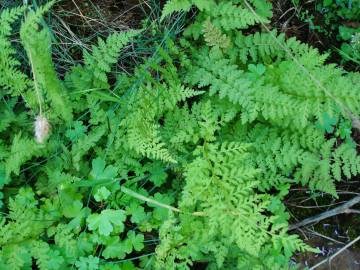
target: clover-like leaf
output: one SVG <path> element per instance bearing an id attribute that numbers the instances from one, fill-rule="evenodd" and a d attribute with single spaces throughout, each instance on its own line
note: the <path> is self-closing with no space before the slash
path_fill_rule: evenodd
<path id="1" fill-rule="evenodd" d="M 96 194 L 94 196 L 95 200 L 98 202 L 106 200 L 110 195 L 111 193 L 107 188 L 103 186 L 102 188 L 101 186 L 101 188 L 97 190 Z"/>
<path id="2" fill-rule="evenodd" d="M 121 232 L 124 228 L 123 222 L 124 222 L 126 218 L 124 211 L 119 210 L 105 209 L 107 210 L 103 210 L 100 214 L 94 214 L 90 215 L 87 219 L 88 227 L 89 229 L 94 231 L 97 230 L 101 236 L 102 235 L 108 236 L 114 230 L 114 226 L 117 226 Z"/>
<path id="3" fill-rule="evenodd" d="M 105 167 L 106 165 L 105 161 L 101 158 L 100 157 L 95 159 L 92 162 L 92 169 L 90 175 L 93 179 L 100 180 L 106 180 L 115 178 L 117 174 L 117 168 L 111 165 Z"/>
<path id="4" fill-rule="evenodd" d="M 149 170 L 150 174 L 149 180 L 156 186 L 158 187 L 165 183 L 167 176 L 166 171 L 165 173 L 164 167 L 162 163 L 157 161 L 152 164 L 151 165 L 148 170 Z"/>
<path id="5" fill-rule="evenodd" d="M 131 253 L 133 249 L 133 245 L 131 240 L 129 239 L 124 240 L 126 241 L 120 241 L 119 237 L 111 237 L 105 244 L 106 247 L 102 253 L 102 256 L 107 259 L 111 258 L 115 258 L 122 259 L 126 257 L 126 254 L 130 254 Z"/>
<path id="6" fill-rule="evenodd" d="M 78 261 L 75 262 L 75 266 L 80 270 L 95 270 L 99 269 L 99 258 L 91 255 L 87 257 L 80 257 Z"/>
<path id="7" fill-rule="evenodd" d="M 102 256 L 106 259 L 112 258 L 124 259 L 126 256 L 126 252 L 122 243 L 120 242 L 119 237 L 112 237 L 106 244 L 106 246 L 102 253 Z"/>
<path id="8" fill-rule="evenodd" d="M 65 136 L 69 138 L 72 142 L 76 142 L 79 138 L 81 138 L 85 136 L 85 132 L 87 131 L 87 127 L 83 125 L 84 124 L 80 121 L 75 121 L 73 124 L 73 128 L 66 131 Z"/>
<path id="9" fill-rule="evenodd" d="M 126 213 L 129 215 L 131 215 L 130 221 L 133 223 L 139 224 L 144 221 L 147 217 L 145 210 L 144 212 L 144 207 L 135 202 L 132 202 L 126 209 Z"/>
<path id="10" fill-rule="evenodd" d="M 78 200 L 74 200 L 72 204 L 68 205 L 63 208 L 63 215 L 68 218 L 73 218 L 79 215 L 80 212 L 83 206 L 82 202 Z"/>
<path id="11" fill-rule="evenodd" d="M 144 239 L 144 235 L 142 234 L 135 234 L 135 232 L 133 231 L 129 231 L 127 235 L 135 251 L 141 251 L 144 247 L 144 243 L 143 245 Z"/>
<path id="12" fill-rule="evenodd" d="M 55 270 L 60 269 L 60 268 L 64 261 L 64 258 L 61 256 L 59 251 L 57 250 L 50 250 L 49 253 L 48 270 L 53 269 Z"/>
<path id="13" fill-rule="evenodd" d="M 317 127 L 324 131 L 328 132 L 326 133 L 331 133 L 334 131 L 334 127 L 337 123 L 338 121 L 336 117 L 333 117 L 326 112 L 324 112 L 322 116 L 322 119 L 319 119 L 318 124 L 317 122 Z"/>

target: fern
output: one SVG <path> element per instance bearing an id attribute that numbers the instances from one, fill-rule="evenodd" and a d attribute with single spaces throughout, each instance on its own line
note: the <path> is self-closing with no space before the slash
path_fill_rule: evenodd
<path id="1" fill-rule="evenodd" d="M 156 92 L 151 93 L 152 89 L 142 88 L 138 93 L 139 97 L 134 97 L 142 103 L 137 102 L 133 105 L 136 109 L 132 114 L 128 115 L 121 124 L 124 128 L 126 127 L 128 131 L 128 139 L 129 147 L 141 154 L 148 157 L 162 160 L 168 162 L 177 162 L 166 149 L 164 144 L 159 136 L 158 125 L 153 121 L 158 109 L 162 104 L 157 104 L 157 97 Z"/>
<path id="2" fill-rule="evenodd" d="M 241 34 L 237 35 L 235 40 L 236 50 L 236 55 L 237 53 L 239 58 L 243 63 L 247 63 L 250 60 L 257 62 L 261 61 L 267 63 L 272 63 L 273 61 L 280 60 L 289 56 L 287 50 L 294 55 L 299 56 L 314 51 L 315 55 L 317 53 L 316 49 L 311 48 L 306 44 L 301 43 L 293 37 L 285 40 L 285 35 L 282 33 L 279 34 L 274 30 L 268 33 L 258 32 L 252 35 L 246 35 Z"/>
<path id="3" fill-rule="evenodd" d="M 268 21 L 267 17 L 271 17 L 271 6 L 269 3 L 262 1 L 251 1 L 258 14 L 258 17 L 254 16 L 253 12 L 246 6 L 245 1 L 220 1 L 220 3 L 216 3 L 215 1 L 193 0 L 171 0 L 165 4 L 161 18 L 163 19 L 167 16 L 176 11 L 188 11 L 193 4 L 210 17 L 212 22 L 216 27 L 220 27 L 226 31 L 234 29 L 243 29 L 260 22 L 267 23 Z"/>
<path id="4" fill-rule="evenodd" d="M 26 138 L 22 138 L 21 132 L 14 137 L 12 144 L 9 156 L 6 161 L 6 177 L 10 177 L 11 173 L 15 173 L 15 175 L 19 175 L 20 171 L 20 167 L 27 161 L 31 159 L 34 156 L 39 156 L 41 153 L 41 146 L 37 145 L 33 140 Z"/>
<path id="5" fill-rule="evenodd" d="M 158 257 L 157 268 L 187 269 L 192 262 L 205 256 L 214 268 L 260 269 L 288 267 L 286 257 L 296 250 L 307 250 L 306 246 L 299 240 L 286 235 L 287 222 L 282 216 L 278 229 L 262 237 L 260 232 L 253 233 L 260 237 L 250 242 L 247 250 L 247 239 L 240 239 L 237 254 L 243 254 L 242 259 L 237 260 L 238 256 L 232 257 L 229 250 L 234 250 L 234 246 L 224 248 L 224 244 L 213 243 L 209 226 L 221 223 L 214 231 L 218 234 L 232 226 L 225 221 L 230 219 L 224 209 L 213 209 L 214 218 L 203 222 L 191 214 L 201 212 L 207 219 L 208 213 L 201 207 L 218 205 L 226 208 L 226 198 L 236 199 L 243 195 L 250 200 L 250 193 L 240 191 L 221 196 L 220 190 L 232 190 L 226 186 L 216 186 L 215 169 L 206 167 L 217 166 L 215 157 L 206 163 L 207 149 L 216 140 L 226 141 L 247 142 L 252 144 L 247 158 L 242 161 L 245 168 L 258 168 L 252 177 L 255 184 L 263 192 L 275 188 L 279 190 L 287 189 L 293 182 L 307 185 L 314 190 L 320 190 L 336 196 L 335 182 L 340 180 L 342 176 L 349 178 L 358 173 L 359 160 L 354 147 L 348 144 L 335 145 L 335 139 L 326 139 L 324 132 L 314 127 L 322 120 L 324 112 L 336 119 L 349 117 L 342 106 L 359 113 L 359 99 L 356 95 L 356 90 L 350 88 L 351 80 L 347 79 L 342 70 L 332 65 L 324 65 L 326 56 L 293 38 L 286 40 L 284 35 L 275 32 L 247 35 L 234 30 L 245 29 L 255 24 L 264 23 L 271 16 L 270 5 L 255 1 L 249 1 L 257 15 L 249 8 L 248 3 L 240 1 L 226 1 L 217 3 L 217 8 L 200 12 L 195 21 L 185 32 L 186 41 L 181 42 L 192 58 L 183 63 L 186 68 L 186 82 L 206 92 L 200 104 L 194 104 L 192 109 L 184 108 L 176 110 L 176 117 L 184 117 L 189 120 L 182 132 L 176 132 L 175 138 L 170 130 L 178 128 L 171 116 L 166 117 L 164 134 L 169 142 L 184 142 L 198 144 L 202 138 L 207 142 L 195 161 L 193 178 L 187 177 L 180 204 L 191 208 L 183 210 L 184 214 L 169 220 L 160 230 L 160 236 L 163 241 L 157 250 Z M 206 104 L 212 109 L 207 112 L 203 106 L 200 114 L 206 115 L 206 119 L 217 119 L 209 125 L 207 134 L 200 132 L 196 106 Z M 276 262 L 262 250 L 276 250 L 267 244 L 267 237 L 273 238 L 270 243 L 283 245 L 281 259 Z M 269 207 L 274 215 L 280 214 L 285 209 L 277 199 L 271 198 L 278 208 Z M 221 47 L 216 41 L 226 37 L 234 47 L 229 46 Z M 219 201 L 208 203 L 200 202 L 203 195 L 206 202 L 220 195 Z M 235 230 L 222 234 L 220 239 L 235 235 Z M 226 172 L 227 165 L 220 164 L 221 172 Z M 206 242 L 201 242 L 204 236 L 197 236 L 206 231 Z M 174 146 L 180 152 L 186 152 L 186 148 Z M 239 226 L 252 235 L 244 223 Z M 190 227 L 200 229 L 190 232 L 185 229 Z M 233 165 L 228 168 L 241 168 L 241 165 Z M 198 41 L 203 33 L 205 42 Z M 225 184 L 224 178 L 220 178 L 219 184 Z M 262 196 L 257 190 L 253 196 Z M 253 205 L 250 209 L 262 209 Z M 251 248 L 260 248 L 255 253 Z M 225 32 L 226 36 L 221 36 L 221 30 Z M 223 153 L 217 147 L 215 152 Z M 217 193 L 211 193 L 213 186 Z M 241 220 L 251 220 L 250 216 Z M 225 245 L 232 242 L 228 239 Z M 260 253 L 260 257 L 252 256 Z"/>
<path id="6" fill-rule="evenodd" d="M 12 129 L 12 128 L 26 124 L 27 119 L 27 115 L 25 111 L 19 111 L 17 112 L 13 109 L 15 109 L 18 102 L 18 97 L 14 97 L 10 98 L 6 98 L 4 102 L 0 104 L 0 114 L 3 115 L 3 119 L 0 124 L 0 132 L 5 132 Z M 5 152 L 2 153 L 5 154 Z"/>
<path id="7" fill-rule="evenodd" d="M 32 86 L 26 75 L 19 71 L 20 62 L 14 57 L 16 52 L 8 39 L 11 33 L 11 24 L 15 22 L 21 15 L 25 11 L 25 7 L 19 7 L 2 11 L 0 18 L 0 86 L 7 91 L 13 95 L 18 95 L 22 93 Z M 0 96 L 3 96 L 4 91 Z"/>
<path id="8" fill-rule="evenodd" d="M 208 46 L 212 47 L 213 46 L 217 46 L 220 48 L 228 48 L 230 45 L 230 39 L 217 28 L 216 28 L 209 20 L 204 23 L 204 28 L 203 30 L 204 34 L 204 38 Z"/>
<path id="9" fill-rule="evenodd" d="M 310 249 L 294 238 L 287 244 L 285 240 L 280 246 L 276 245 L 278 234 L 275 232 L 281 228 L 280 224 L 272 224 L 276 219 L 264 216 L 264 213 L 270 204 L 269 197 L 253 192 L 259 182 L 253 180 L 258 171 L 244 164 L 247 157 L 246 151 L 249 147 L 248 145 L 232 142 L 227 142 L 220 144 L 207 144 L 195 150 L 197 157 L 188 166 L 186 170 L 186 182 L 179 205 L 184 213 L 180 215 L 178 220 L 174 220 L 164 225 L 159 233 L 163 241 L 157 249 L 158 258 L 157 269 L 191 269 L 187 266 L 193 261 L 201 258 L 204 252 L 210 261 L 215 261 L 218 268 L 226 267 L 227 261 L 230 251 L 235 249 L 240 254 L 245 254 L 250 257 L 255 257 L 256 264 L 249 264 L 250 260 L 239 262 L 238 269 L 250 267 L 254 269 L 259 266 L 280 268 L 287 266 L 271 262 L 271 254 L 266 255 L 268 246 L 273 244 L 272 250 L 280 251 L 284 248 L 287 257 L 296 250 Z M 192 214 L 202 212 L 201 217 Z M 282 233 L 281 239 L 286 239 L 286 235 Z M 189 228 L 198 228 L 190 231 Z M 268 230 L 273 226 L 274 230 Z"/>
<path id="10" fill-rule="evenodd" d="M 140 32 L 138 31 L 129 31 L 110 35 L 104 42 L 100 37 L 98 40 L 98 46 L 93 46 L 91 55 L 85 51 L 84 54 L 85 71 L 90 73 L 93 77 L 93 87 L 96 87 L 108 89 L 109 87 L 108 82 L 107 75 L 111 70 L 111 65 L 116 63 L 120 54 L 121 49 L 134 37 Z"/>
<path id="11" fill-rule="evenodd" d="M 62 84 L 57 77 L 51 57 L 51 48 L 49 45 L 51 41 L 49 29 L 45 27 L 41 30 L 38 30 L 40 20 L 43 14 L 49 10 L 53 3 L 54 2 L 49 2 L 48 4 L 36 11 L 30 11 L 27 15 L 27 17 L 20 30 L 20 34 L 23 45 L 26 50 L 31 64 L 34 80 L 34 90 L 36 91 L 37 101 L 40 107 L 45 100 L 44 95 L 51 102 L 51 106 L 54 111 L 54 114 L 61 116 L 64 120 L 69 121 L 72 119 L 72 109 L 67 96 L 65 95 L 66 91 Z"/>
<path id="12" fill-rule="evenodd" d="M 214 5 L 214 1 L 212 0 L 169 0 L 171 1 L 167 1 L 163 8 L 162 13 L 161 20 L 162 20 L 169 15 L 175 12 L 184 11 L 189 11 L 192 6 L 194 5 L 201 10 L 208 9 L 212 9 L 210 8 Z"/>
<path id="13" fill-rule="evenodd" d="M 252 165 L 261 169 L 262 173 L 259 179 L 268 179 L 260 183 L 259 188 L 265 190 L 275 186 L 279 187 L 286 182 L 291 183 L 295 181 L 304 185 L 309 183 L 311 188 L 319 190 L 336 195 L 334 181 L 341 181 L 340 175 L 344 174 L 348 178 L 358 174 L 359 158 L 357 158 L 353 148 L 347 144 L 343 144 L 333 151 L 334 145 L 334 140 L 326 140 L 321 131 L 313 128 L 308 128 L 302 131 L 286 131 L 273 127 L 258 124 L 251 127 L 251 132 L 238 125 L 237 135 L 240 140 L 253 143 L 255 148 L 254 155 L 249 160 Z M 345 172 L 343 167 L 346 164 L 351 164 L 352 169 L 350 173 Z M 351 162 L 346 160 L 352 158 Z M 292 174 L 294 178 L 289 177 Z M 264 156 L 269 158 L 264 159 Z"/>
<path id="14" fill-rule="evenodd" d="M 98 141 L 99 141 L 106 131 L 106 129 L 107 129 L 105 125 L 101 125 L 93 128 L 87 135 L 82 138 L 78 140 L 78 142 L 73 145 L 71 150 L 72 158 L 73 163 L 74 161 L 75 168 L 79 169 L 81 159 L 89 150 L 95 146 Z"/>
<path id="15" fill-rule="evenodd" d="M 227 98 L 234 103 L 243 106 L 242 117 L 244 123 L 253 121 L 260 116 L 278 125 L 285 127 L 291 125 L 297 128 L 303 128 L 315 118 L 320 119 L 324 111 L 337 118 L 340 114 L 337 100 L 332 99 L 336 95 L 340 102 L 354 111 L 359 111 L 359 102 L 355 89 L 351 87 L 349 81 L 342 76 L 342 71 L 333 66 L 321 67 L 320 65 L 323 61 L 322 57 L 317 57 L 311 53 L 303 55 L 298 61 L 311 71 L 326 88 L 330 89 L 328 93 L 323 92 L 311 78 L 301 79 L 304 75 L 303 67 L 299 66 L 292 60 L 283 61 L 277 66 L 271 66 L 267 69 L 261 64 L 261 70 L 251 70 L 246 71 L 241 69 L 229 59 L 224 58 L 222 54 L 215 50 L 210 51 L 204 50 L 199 55 L 199 59 L 189 72 L 188 81 L 201 87 L 210 85 L 210 95 L 218 93 L 220 98 Z M 286 71 L 288 76 L 282 76 Z M 292 111 L 295 106 L 297 111 Z M 262 74 L 266 75 L 260 78 Z"/>
<path id="16" fill-rule="evenodd" d="M 51 254 L 51 249 L 50 249 L 48 244 L 44 242 L 34 242 L 32 245 L 32 255 L 36 260 L 36 264 L 39 269 L 53 269 L 53 267 L 49 267 L 49 262 L 51 258 L 50 256 Z"/>
<path id="17" fill-rule="evenodd" d="M 205 10 L 196 18 L 195 22 L 186 29 L 184 33 L 187 36 L 191 36 L 197 40 L 201 34 L 204 22 L 209 21 L 217 28 L 228 33 L 235 30 L 245 29 L 256 24 L 269 22 L 269 18 L 271 18 L 272 14 L 271 10 L 272 6 L 269 2 L 259 0 L 251 1 L 241 1 L 234 0 L 230 1 L 220 1 L 217 3 L 210 1 L 209 8 Z"/>
<path id="18" fill-rule="evenodd" d="M 331 85 L 331 96 L 318 89 L 316 84 L 309 78 L 300 79 L 303 75 L 303 70 L 290 60 L 280 61 L 278 66 L 272 66 L 268 70 L 263 66 L 254 67 L 249 66 L 247 71 L 242 70 L 229 59 L 224 58 L 223 54 L 216 50 L 204 50 L 197 67 L 193 65 L 189 72 L 188 81 L 196 84 L 202 88 L 209 86 L 209 96 L 217 95 L 221 99 L 227 98 L 232 103 L 240 105 L 239 112 L 242 124 L 255 122 L 257 120 L 266 120 L 272 126 L 289 129 L 294 131 L 285 137 L 275 133 L 273 138 L 269 133 L 264 138 L 268 143 L 271 153 L 262 153 L 257 158 L 257 165 L 268 173 L 264 177 L 272 187 L 275 183 L 291 182 L 287 175 L 295 173 L 296 181 L 305 184 L 309 183 L 313 189 L 319 189 L 335 195 L 334 178 L 339 179 L 339 169 L 332 168 L 331 154 L 324 154 L 332 151 L 335 142 L 326 141 L 321 134 L 313 128 L 307 130 L 318 138 L 322 138 L 322 142 L 317 141 L 323 148 L 316 147 L 312 153 L 304 153 L 302 147 L 295 148 L 293 139 L 303 138 L 295 130 L 301 130 L 310 125 L 315 125 L 315 119 L 322 119 L 323 111 L 339 118 L 342 114 L 337 102 L 333 100 L 332 96 L 336 96 L 346 106 L 354 111 L 359 111 L 359 100 L 356 91 L 342 75 L 342 71 L 332 66 L 321 67 L 322 59 L 313 55 L 311 51 L 300 56 L 299 61 L 307 67 L 326 87 Z M 261 132 L 254 134 L 249 142 L 253 142 L 262 137 Z M 347 169 L 346 174 L 348 178 L 358 173 L 354 168 L 352 175 Z M 302 168 L 296 173 L 292 170 L 302 163 Z M 259 142 L 255 145 L 260 145 L 265 150 L 264 142 Z M 336 175 L 331 174 L 332 170 L 337 171 Z M 286 77 L 280 74 L 288 73 Z M 278 173 L 279 167 L 282 174 Z M 291 160 L 295 158 L 303 160 Z M 282 83 L 283 79 L 287 83 Z M 292 109 L 296 107 L 296 112 Z M 310 140 L 307 144 L 312 144 Z"/>
<path id="19" fill-rule="evenodd" d="M 202 92 L 193 90 L 182 86 L 176 82 L 176 69 L 171 59 L 166 51 L 160 48 L 160 54 L 159 59 L 153 59 L 148 63 L 139 68 L 137 76 L 149 79 L 149 82 L 139 86 L 136 92 L 126 98 L 124 105 L 131 110 L 120 124 L 122 128 L 126 130 L 127 144 L 130 149 L 134 149 L 137 153 L 150 158 L 172 163 L 177 163 L 176 159 L 166 147 L 161 135 L 159 120 L 164 114 L 169 113 L 177 108 L 177 104 L 185 101 L 189 98 L 202 94 Z M 151 77 L 150 71 L 145 69 L 148 64 L 154 70 L 160 72 L 162 77 L 160 82 L 155 81 Z M 166 62 L 169 67 L 166 71 L 162 67 L 162 61 Z"/>
<path id="20" fill-rule="evenodd" d="M 180 34 L 166 27 L 166 38 L 159 40 L 165 33 L 151 33 L 151 48 L 145 47 L 154 54 L 145 58 L 136 66 L 132 64 L 126 73 L 114 74 L 110 71 L 124 48 L 141 30 L 110 34 L 106 40 L 100 39 L 90 52 L 84 51 L 84 64 L 74 66 L 62 77 L 58 76 L 51 57 L 51 41 L 48 28 L 41 18 L 53 3 L 26 12 L 25 8 L 5 11 L 0 16 L 0 56 L 0 82 L 1 94 L 0 113 L 3 117 L 0 126 L 0 189 L 1 208 L 0 221 L 0 269 L 98 269 L 102 270 L 146 268 L 157 269 L 191 269 L 198 260 L 206 263 L 208 269 L 288 269 L 290 259 L 295 252 L 315 251 L 300 240 L 298 236 L 287 233 L 289 216 L 282 201 L 292 185 L 301 185 L 336 196 L 336 183 L 359 174 L 360 160 L 350 136 L 349 126 L 345 137 L 338 129 L 349 123 L 348 110 L 357 115 L 360 110 L 360 99 L 354 86 L 359 82 L 359 73 L 348 73 L 333 65 L 325 65 L 326 56 L 293 38 L 288 39 L 274 31 L 267 33 L 255 30 L 271 19 L 271 5 L 269 1 L 255 0 L 208 1 L 198 0 L 172 0 L 166 3 L 162 19 L 177 11 L 189 11 L 194 5 L 197 15 L 177 43 L 169 38 Z M 30 61 L 32 80 L 20 72 L 16 53 L 10 41 L 11 25 L 24 12 L 24 18 L 19 34 Z M 51 121 L 51 135 L 42 145 L 35 143 L 32 124 L 39 108 Z M 123 53 L 124 61 L 132 62 L 132 58 Z M 134 42 L 135 51 L 144 47 Z M 16 80 L 10 81 L 11 72 Z"/>
<path id="21" fill-rule="evenodd" d="M 266 22 L 265 19 L 260 21 L 256 18 L 252 12 L 246 8 L 232 3 L 234 1 L 225 1 L 219 3 L 216 8 L 212 9 L 210 12 L 210 16 L 214 25 L 220 27 L 226 31 L 237 29 L 243 29 L 260 22 Z"/>

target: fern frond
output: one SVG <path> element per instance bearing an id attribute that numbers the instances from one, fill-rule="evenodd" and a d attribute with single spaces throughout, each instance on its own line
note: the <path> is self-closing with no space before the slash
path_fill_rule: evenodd
<path id="1" fill-rule="evenodd" d="M 196 6 L 199 10 L 209 10 L 213 6 L 215 2 L 212 0 L 170 0 L 166 2 L 162 11 L 161 20 L 175 12 L 177 12 L 181 11 L 185 12 L 189 11 L 192 6 Z"/>
<path id="2" fill-rule="evenodd" d="M 54 1 L 47 2 L 47 4 L 35 11 L 30 11 L 27 15 L 25 22 L 21 25 L 20 34 L 21 40 L 29 58 L 31 64 L 34 80 L 34 89 L 38 98 L 39 106 L 41 106 L 47 98 L 51 103 L 52 112 L 56 115 L 61 116 L 64 120 L 69 121 L 72 119 L 72 108 L 70 104 L 64 87 L 58 78 L 55 69 L 52 59 L 51 48 L 48 44 L 51 44 L 51 39 L 49 30 L 45 27 L 39 31 L 39 24 L 43 14 L 47 12 L 54 3 Z"/>
<path id="3" fill-rule="evenodd" d="M 208 46 L 212 47 L 215 46 L 225 49 L 229 47 L 231 43 L 230 39 L 224 34 L 221 31 L 221 30 L 216 27 L 212 24 L 210 20 L 207 20 L 203 25 L 203 30 L 205 42 L 206 42 Z"/>
<path id="4" fill-rule="evenodd" d="M 226 31 L 237 29 L 244 29 L 248 27 L 256 24 L 260 22 L 254 15 L 251 11 L 246 8 L 233 4 L 232 1 L 227 1 L 225 2 L 220 2 L 215 9 L 210 10 L 210 14 L 212 21 L 215 26 L 220 27 Z M 266 22 L 265 18 L 263 21 Z"/>
<path id="5" fill-rule="evenodd" d="M 92 147 L 96 146 L 96 144 L 102 137 L 105 133 L 107 129 L 106 123 L 93 128 L 87 135 L 79 139 L 72 147 L 71 153 L 73 162 L 76 169 L 80 170 L 80 162 L 82 158 Z"/>
<path id="6" fill-rule="evenodd" d="M 334 139 L 326 140 L 324 134 L 319 130 L 309 127 L 301 131 L 282 130 L 278 128 L 258 124 L 251 127 L 251 132 L 245 134 L 237 133 L 239 140 L 253 144 L 253 150 L 248 160 L 252 166 L 259 168 L 261 172 L 259 179 L 267 179 L 266 181 L 262 181 L 258 187 L 262 190 L 267 190 L 272 187 L 294 182 L 309 185 L 311 189 L 324 191 L 336 196 L 336 192 L 334 182 L 340 180 L 343 174 L 348 178 L 358 174 L 359 165 L 360 160 L 356 153 L 355 149 L 348 144 L 342 144 L 336 148 Z"/>
<path id="7" fill-rule="evenodd" d="M 16 175 L 19 175 L 21 165 L 35 156 L 39 156 L 41 153 L 41 147 L 37 144 L 36 144 L 34 140 L 28 138 L 24 138 L 19 132 L 14 138 L 12 142 L 10 153 L 8 158 L 6 161 L 6 175 L 8 178 L 12 172 Z"/>
<path id="8" fill-rule="evenodd" d="M 108 89 L 109 87 L 108 82 L 107 75 L 111 70 L 111 65 L 115 64 L 118 60 L 119 55 L 122 48 L 128 43 L 137 35 L 138 35 L 139 31 L 132 30 L 132 31 L 111 34 L 105 41 L 100 38 L 98 40 L 98 45 L 92 47 L 92 54 L 90 54 L 85 51 L 84 56 L 85 69 L 93 75 L 93 87 L 103 88 Z"/>
<path id="9" fill-rule="evenodd" d="M 166 148 L 160 137 L 159 130 L 159 125 L 154 120 L 156 113 L 160 107 L 157 106 L 156 100 L 156 96 L 152 96 L 152 93 L 146 93 L 151 89 L 141 88 L 138 93 L 142 98 L 136 97 L 138 101 L 133 104 L 135 110 L 122 121 L 121 126 L 127 130 L 127 140 L 129 148 L 133 149 L 137 152 L 150 158 L 159 159 L 164 161 L 173 163 L 176 162 L 169 152 Z"/>
<path id="10" fill-rule="evenodd" d="M 272 63 L 272 61 L 280 60 L 284 58 L 288 57 L 287 52 L 284 48 L 287 48 L 290 52 L 296 56 L 299 56 L 304 54 L 313 51 L 317 53 L 317 50 L 310 47 L 306 44 L 300 42 L 293 37 L 286 40 L 284 33 L 277 34 L 277 30 L 273 30 L 267 33 L 257 32 L 252 35 L 246 35 L 240 34 L 236 36 L 235 43 L 237 49 L 237 53 L 240 59 L 243 63 L 247 63 L 250 59 L 255 62 L 262 61 L 266 63 Z"/>
<path id="11" fill-rule="evenodd" d="M 280 226 L 278 216 L 267 217 L 263 214 L 268 210 L 270 202 L 266 197 L 254 192 L 260 182 L 254 180 L 258 171 L 252 167 L 245 165 L 248 155 L 249 145 L 236 142 L 225 142 L 208 144 L 201 146 L 195 151 L 196 157 L 186 168 L 186 180 L 179 206 L 183 212 L 195 212 L 200 211 L 205 214 L 201 217 L 181 213 L 178 219 L 172 218 L 160 229 L 160 236 L 163 240 L 157 249 L 157 266 L 159 270 L 165 267 L 181 266 L 185 269 L 189 269 L 188 264 L 200 257 L 205 255 L 216 262 L 217 268 L 224 268 L 230 253 L 230 249 L 236 248 L 237 254 L 245 253 L 256 262 L 251 268 L 269 263 L 268 267 L 274 267 L 274 261 L 269 262 L 271 255 L 266 255 L 266 251 L 269 246 L 281 252 L 285 249 L 285 256 L 290 257 L 295 250 L 310 249 L 296 237 L 290 237 L 284 233 L 280 239 L 287 239 L 286 243 L 271 244 L 276 241 L 279 228 L 286 227 L 286 218 Z M 188 230 L 195 227 L 200 230 Z M 273 226 L 272 233 L 268 230 Z M 282 269 L 279 264 L 276 268 Z M 206 249 L 200 248 L 206 246 Z M 240 226 L 241 230 L 237 230 Z"/>
<path id="12" fill-rule="evenodd" d="M 0 19 L 0 85 L 3 89 L 8 90 L 10 94 L 14 95 L 18 95 L 22 93 L 30 87 L 32 86 L 26 75 L 19 70 L 20 63 L 14 56 L 16 52 L 14 48 L 12 47 L 10 42 L 9 37 L 11 33 L 11 24 L 15 22 L 21 15 L 25 11 L 25 7 L 19 7 L 11 9 L 7 9 L 1 12 Z"/>

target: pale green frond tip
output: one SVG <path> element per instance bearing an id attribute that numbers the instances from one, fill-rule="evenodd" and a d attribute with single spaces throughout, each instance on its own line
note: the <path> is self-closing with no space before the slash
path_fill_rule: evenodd
<path id="1" fill-rule="evenodd" d="M 209 9 L 213 6 L 214 2 L 213 0 L 170 0 L 165 3 L 160 20 L 161 21 L 162 21 L 168 16 L 174 13 L 175 12 L 180 12 L 180 11 L 184 12 L 188 12 L 191 8 L 192 6 L 196 6 L 200 11 Z"/>

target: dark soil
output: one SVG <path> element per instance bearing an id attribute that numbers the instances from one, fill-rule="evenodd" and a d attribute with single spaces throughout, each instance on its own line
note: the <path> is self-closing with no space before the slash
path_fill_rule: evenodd
<path id="1" fill-rule="evenodd" d="M 295 6 L 291 0 L 273 0 L 273 11 L 274 15 L 271 24 L 270 22 L 271 27 L 278 29 L 279 32 L 285 33 L 287 37 L 295 37 L 299 40 L 312 46 L 319 49 L 319 51 L 323 53 L 327 52 L 330 53 L 330 57 L 328 58 L 328 62 L 337 64 L 350 71 L 355 71 L 359 69 L 359 67 L 350 62 L 345 64 L 340 64 L 342 59 L 340 55 L 333 50 L 341 47 L 341 43 L 337 38 L 338 33 L 330 28 L 329 25 L 326 25 L 324 15 L 318 12 L 315 7 L 318 1 L 300 1 L 299 6 Z M 341 20 L 338 24 L 354 28 L 359 27 L 359 22 Z M 300 17 L 305 14 L 309 14 L 304 16 L 312 17 L 311 21 L 316 29 L 312 28 L 308 22 L 305 22 L 305 18 Z"/>
<path id="2" fill-rule="evenodd" d="M 105 32 L 117 30 L 127 30 L 131 28 L 138 28 L 140 25 L 144 15 L 144 10 L 146 6 L 143 1 L 139 0 L 80 0 L 82 1 L 74 0 L 62 0 L 54 8 L 54 9 L 61 19 L 70 27 L 71 31 L 81 36 L 90 35 L 98 35 Z"/>
<path id="3" fill-rule="evenodd" d="M 303 42 L 313 46 L 324 52 L 328 50 L 330 46 L 336 46 L 340 45 L 338 41 L 321 33 L 315 31 L 310 29 L 309 24 L 300 19 L 299 16 L 300 13 L 306 10 L 315 15 L 314 18 L 315 19 L 314 24 L 317 25 L 322 25 L 322 16 L 315 11 L 314 5 L 313 1 L 302 1 L 304 3 L 300 5 L 300 9 L 294 6 L 291 0 L 287 0 L 283 1 L 277 0 L 273 2 L 274 10 L 273 8 L 274 16 L 271 25 L 276 28 L 280 31 L 285 33 L 289 37 L 296 37 Z M 305 3 L 309 2 L 308 4 Z"/>
<path id="4" fill-rule="evenodd" d="M 317 254 L 310 253 L 306 253 L 299 256 L 299 261 L 301 261 L 300 268 L 301 269 L 314 266 L 321 262 L 322 262 L 341 249 L 344 245 L 338 244 L 320 237 L 315 237 L 306 241 L 309 245 L 320 248 L 321 253 Z M 317 270 L 325 270 L 329 269 L 334 270 L 356 270 L 360 269 L 360 252 L 352 249 L 348 250 L 345 250 L 338 255 L 333 258 L 335 259 L 326 261 L 315 269 Z"/>
<path id="5" fill-rule="evenodd" d="M 315 265 L 324 259 L 328 258 L 354 239 L 360 235 L 360 215 L 356 213 L 338 215 L 321 221 L 315 224 L 300 228 L 296 232 L 307 243 L 313 247 L 319 248 L 320 254 L 307 253 L 294 257 L 294 261 L 301 264 L 300 270 L 306 266 L 310 267 Z M 335 207 L 349 200 L 360 193 L 359 179 L 353 179 L 350 181 L 345 181 L 339 184 L 337 188 L 339 199 L 332 198 L 330 195 L 319 194 L 311 199 L 309 197 L 310 192 L 304 188 L 298 188 L 291 191 L 285 203 L 287 206 L 292 217 L 291 223 L 295 223 L 302 220 L 319 214 Z M 360 242 L 357 242 L 348 249 L 335 257 L 330 264 L 327 262 L 317 269 L 360 269 Z M 356 204 L 352 209 L 357 209 Z"/>

